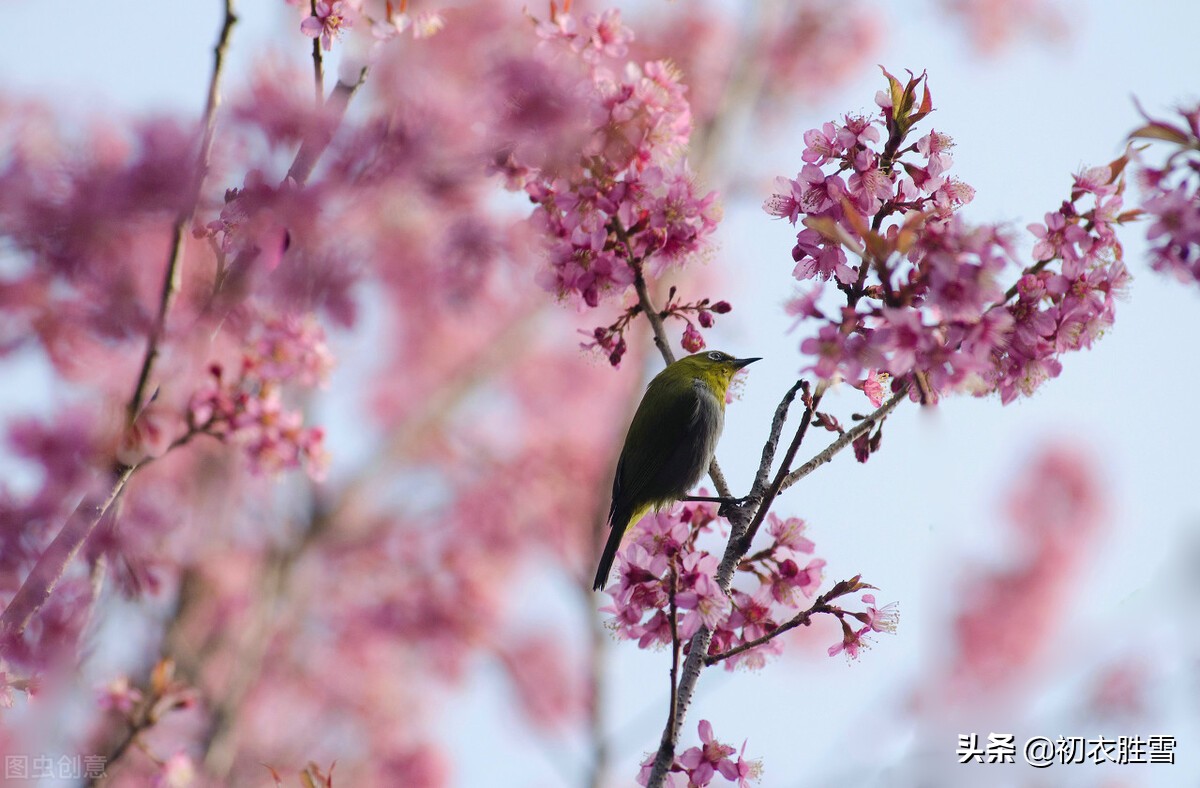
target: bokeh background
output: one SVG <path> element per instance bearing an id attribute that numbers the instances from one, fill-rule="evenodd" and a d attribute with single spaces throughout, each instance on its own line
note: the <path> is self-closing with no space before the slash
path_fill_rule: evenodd
<path id="1" fill-rule="evenodd" d="M 852 664 L 824 652 L 839 637 L 832 623 L 802 633 L 761 672 L 705 673 L 684 730 L 694 744 L 696 720 L 711 719 L 718 737 L 763 760 L 762 785 L 1195 785 L 1200 776 L 1200 643 L 1194 613 L 1200 597 L 1200 512 L 1195 483 L 1197 290 L 1153 273 L 1145 263 L 1144 228 L 1134 225 L 1122 237 L 1134 280 L 1112 330 L 1092 350 L 1066 358 L 1062 376 L 1009 406 L 959 396 L 924 411 L 906 403 L 886 423 L 883 450 L 862 466 L 846 453 L 787 493 L 776 511 L 806 519 L 829 582 L 861 573 L 883 602 L 900 601 L 900 628 Z M 977 189 L 966 218 L 1024 226 L 1059 206 L 1077 169 L 1117 158 L 1140 120 L 1133 99 L 1156 115 L 1200 96 L 1199 6 L 1160 0 L 1137 3 L 1006 2 L 806 3 L 817 16 L 851 16 L 855 32 L 821 53 L 825 69 L 817 81 L 778 82 L 756 111 L 734 105 L 700 173 L 724 197 L 719 253 L 678 280 L 735 305 L 706 336 L 710 347 L 762 357 L 730 411 L 718 456 L 736 491 L 749 483 L 773 407 L 804 364 L 783 305 L 792 290 L 790 250 L 795 231 L 760 210 L 775 175 L 796 175 L 804 130 L 848 112 L 872 112 L 882 64 L 894 73 L 926 70 L 937 110 L 928 123 L 956 139 L 954 173 Z M 72 122 L 140 115 L 198 115 L 221 11 L 216 2 L 177 4 L 112 0 L 99 9 L 45 0 L 6 7 L 8 42 L 0 50 L 5 95 L 46 103 Z M 374 663 L 398 685 L 393 719 L 375 714 L 368 725 L 417 728 L 438 753 L 427 770 L 447 785 L 579 785 L 589 780 L 594 733 L 576 710 L 531 724 L 522 710 L 519 668 L 482 648 L 467 652 L 451 676 L 424 677 L 424 664 Z M 376 447 L 363 389 L 387 368 L 377 342 L 422 340 L 387 332 L 389 303 L 363 291 L 359 326 L 331 335 L 339 363 L 330 389 L 310 404 L 316 421 L 327 426 L 332 462 L 329 485 L 348 485 Z M 667 654 L 609 640 L 603 650 L 602 731 L 610 752 L 609 785 L 631 785 L 637 762 L 657 743 L 667 702 Z M 1055 766 L 1043 772 L 1022 765 L 957 765 L 957 733 L 1045 736 L 1175 736 L 1176 765 Z M 504 621 L 557 640 L 574 672 L 591 626 L 571 577 L 553 559 L 512 562 L 502 582 Z M 134 603 L 110 600 L 82 685 L 140 672 L 155 653 L 155 612 L 170 608 L 171 582 L 162 592 Z M 226 84 L 233 94 L 265 53 L 304 66 L 309 53 L 296 9 L 281 2 L 241 4 Z M 647 2 L 617 3 L 645 46 L 664 40 L 672 52 L 716 44 L 684 34 L 684 20 L 717 19 L 734 35 L 772 5 Z M 36 351 L 3 358 L 0 417 L 53 416 L 74 394 Z M 373 747 L 346 743 L 347 727 L 292 743 L 322 764 L 337 759 L 353 785 Z M 628 398 L 661 363 L 647 346 L 616 370 L 580 352 L 588 376 L 620 376 L 612 395 Z M 506 409 L 484 381 L 453 407 L 503 446 Z M 415 498 L 429 478 L 410 464 L 369 494 Z M 1070 520 L 1066 550 L 1037 573 L 1038 528 L 1059 528 Z M 13 490 L 36 489 L 38 475 L 9 452 L 0 465 Z M 86 702 L 53 712 L 63 730 L 88 731 Z M 4 724 L 55 726 L 19 702 Z M 862 410 L 858 392 L 834 391 L 834 413 Z M 579 324 L 601 325 L 617 312 L 611 302 Z M 565 306 L 546 325 L 562 330 L 574 318 Z M 285 477 L 274 493 L 285 501 L 298 485 Z M 327 581 L 334 585 L 366 582 L 352 571 Z M 234 769 L 233 784 L 270 776 Z M 45 733 L 46 747 L 65 747 L 66 734 Z M 615 425 L 597 461 L 610 464 Z M 269 728 L 278 703 L 250 723 Z M 545 365 L 542 375 L 568 374 L 569 364 Z M 305 686 L 296 683 L 292 704 L 305 706 Z M 698 73 L 709 53 L 690 55 Z M 284 773 L 304 765 L 270 761 Z M 545 386 L 575 397 L 560 380 Z M 625 404 L 604 415 L 619 422 Z"/>

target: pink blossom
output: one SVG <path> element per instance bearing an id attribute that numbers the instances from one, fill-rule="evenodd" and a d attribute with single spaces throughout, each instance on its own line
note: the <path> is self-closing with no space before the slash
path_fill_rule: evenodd
<path id="1" fill-rule="evenodd" d="M 862 648 L 866 645 L 863 638 L 870 631 L 870 627 L 863 627 L 857 630 L 850 629 L 843 623 L 843 638 L 828 648 L 828 655 L 832 657 L 844 651 L 848 659 L 857 659 Z"/>
<path id="2" fill-rule="evenodd" d="M 894 633 L 898 623 L 898 603 L 894 602 L 877 609 L 875 605 L 875 597 L 871 594 L 863 594 L 862 601 L 868 605 L 865 622 L 873 632 Z"/>
<path id="3" fill-rule="evenodd" d="M 301 32 L 311 38 L 319 38 L 323 49 L 327 51 L 331 50 L 333 38 L 340 37 L 342 30 L 353 26 L 352 11 L 349 3 L 344 0 L 318 0 L 315 7 L 315 13 L 304 19 L 301 25 Z"/>
<path id="4" fill-rule="evenodd" d="M 114 710 L 126 715 L 130 714 L 134 708 L 142 699 L 142 694 L 140 690 L 131 685 L 127 676 L 121 676 L 116 678 L 104 687 L 99 694 L 98 703 L 100 708 Z"/>
<path id="5" fill-rule="evenodd" d="M 815 549 L 814 543 L 803 535 L 806 525 L 802 519 L 794 517 L 781 518 L 773 512 L 769 512 L 767 519 L 767 532 L 775 539 L 776 544 L 791 551 L 806 553 L 812 553 Z"/>
<path id="6" fill-rule="evenodd" d="M 831 160 L 839 158 L 844 151 L 844 147 L 836 126 L 830 122 L 826 122 L 821 128 L 807 130 L 803 136 L 806 147 L 802 154 L 803 161 L 811 164 L 822 165 Z"/>
<path id="7" fill-rule="evenodd" d="M 697 786 L 707 786 L 719 769 L 723 775 L 731 768 L 736 775 L 737 768 L 729 759 L 735 749 L 716 740 L 713 735 L 711 723 L 707 720 L 700 720 L 698 730 L 702 746 L 689 748 L 678 756 L 678 761 L 689 773 L 689 784 Z"/>
<path id="8" fill-rule="evenodd" d="M 715 581 L 714 574 L 717 563 L 715 556 L 698 552 L 685 556 L 680 571 L 680 586 L 689 590 L 680 592 L 677 596 L 677 605 L 681 611 L 687 611 L 682 616 L 679 627 L 680 638 L 690 639 L 701 626 L 712 629 L 721 624 L 729 616 L 730 600 Z"/>
<path id="9" fill-rule="evenodd" d="M 1029 231 L 1040 240 L 1033 247 L 1033 258 L 1038 261 L 1050 260 L 1059 257 L 1066 259 L 1077 259 L 1078 252 L 1075 246 L 1087 238 L 1086 232 L 1075 224 L 1068 222 L 1061 212 L 1050 212 L 1045 215 L 1045 224 L 1032 224 L 1028 226 Z"/>
<path id="10" fill-rule="evenodd" d="M 633 31 L 622 23 L 619 9 L 607 9 L 599 14 L 589 14 L 584 20 L 584 27 L 588 32 L 588 43 L 594 52 L 601 56 L 609 58 L 623 58 L 627 53 L 629 44 L 634 38 Z"/>
<path id="11" fill-rule="evenodd" d="M 685 327 L 684 333 L 681 342 L 683 349 L 690 353 L 697 353 L 705 347 L 705 342 L 700 332 L 696 329 L 694 325 L 688 322 Z"/>

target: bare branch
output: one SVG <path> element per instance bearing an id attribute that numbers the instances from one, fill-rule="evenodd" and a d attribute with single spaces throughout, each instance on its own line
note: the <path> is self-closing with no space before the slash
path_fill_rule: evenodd
<path id="1" fill-rule="evenodd" d="M 777 450 L 780 437 L 791 405 L 798 391 L 807 384 L 799 379 L 787 392 L 777 408 L 773 418 L 769 436 L 763 448 L 760 465 L 752 487 L 752 495 L 756 492 L 766 491 L 767 478 Z"/>

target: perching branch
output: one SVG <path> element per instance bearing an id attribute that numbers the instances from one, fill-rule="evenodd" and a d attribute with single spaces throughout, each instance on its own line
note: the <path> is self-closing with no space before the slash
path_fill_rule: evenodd
<path id="1" fill-rule="evenodd" d="M 680 644 L 677 619 L 677 598 L 678 575 L 676 563 L 677 557 L 672 555 L 670 566 L 669 618 L 671 637 L 671 654 L 669 712 L 666 730 L 676 730 L 678 726 L 675 718 L 676 714 L 676 707 L 680 650 Z"/>
<path id="2" fill-rule="evenodd" d="M 779 440 L 791 405 L 796 395 L 801 388 L 806 388 L 807 384 L 802 380 L 798 380 L 785 395 L 776 410 L 767 441 L 764 445 L 759 468 L 752 486 L 752 490 L 766 490 L 767 478 L 777 450 Z"/>
<path id="3" fill-rule="evenodd" d="M 775 450 L 769 437 L 750 497 L 752 505 L 733 507 L 730 512 L 731 535 L 716 575 L 716 581 L 724 593 L 729 592 L 737 565 L 747 552 L 757 530 L 777 496 L 804 476 L 830 459 L 885 418 L 907 394 L 908 384 L 904 384 L 892 398 L 804 465 L 792 472 L 791 467 L 826 388 L 823 382 L 808 402 L 800 424 L 770 487 L 759 483 L 767 478 Z M 702 625 L 691 640 L 680 678 L 671 719 L 673 723 L 664 733 L 652 769 L 648 784 L 649 788 L 661 788 L 674 758 L 679 730 L 702 670 L 710 664 L 708 654 L 713 632 Z M 797 383 L 777 409 L 772 425 L 772 435 L 777 443 L 787 411 L 787 407 L 803 383 Z M 840 583 L 830 593 L 845 593 Z M 800 625 L 804 620 L 797 620 L 789 628 Z M 760 502 L 753 506 L 756 496 Z"/>

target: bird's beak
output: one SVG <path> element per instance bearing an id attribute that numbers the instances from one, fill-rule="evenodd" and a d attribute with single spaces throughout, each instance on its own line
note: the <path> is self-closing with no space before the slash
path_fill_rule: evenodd
<path id="1" fill-rule="evenodd" d="M 753 357 L 755 358 L 735 359 L 732 363 L 735 369 L 741 369 L 756 361 L 761 360 L 761 357 Z"/>

